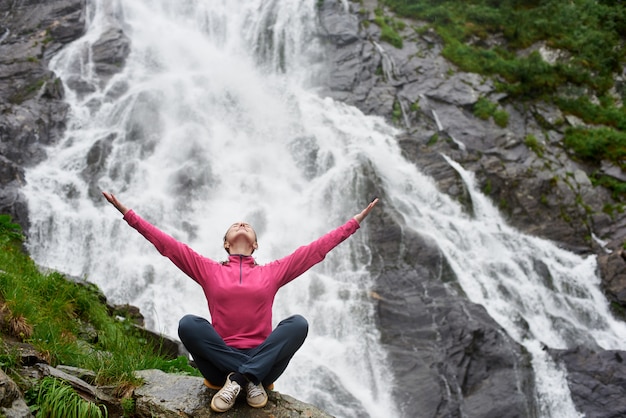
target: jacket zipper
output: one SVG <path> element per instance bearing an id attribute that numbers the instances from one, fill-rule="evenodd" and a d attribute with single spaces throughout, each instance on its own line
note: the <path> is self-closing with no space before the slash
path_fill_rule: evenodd
<path id="1" fill-rule="evenodd" d="M 242 257 L 244 256 L 240 255 L 239 254 L 240 264 L 240 284 L 242 284 Z"/>

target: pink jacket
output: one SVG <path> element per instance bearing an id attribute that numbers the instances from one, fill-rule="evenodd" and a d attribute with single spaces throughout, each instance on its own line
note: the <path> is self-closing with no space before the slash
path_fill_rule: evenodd
<path id="1" fill-rule="evenodd" d="M 341 226 L 309 244 L 296 249 L 291 255 L 264 265 L 257 265 L 252 256 L 230 255 L 227 262 L 221 263 L 202 256 L 184 244 L 158 229 L 140 217 L 130 209 L 123 218 L 134 228 L 156 247 L 156 249 L 201 286 L 206 297 L 214 328 L 229 346 L 243 349 L 255 347 L 265 340 L 272 331 L 272 307 L 275 296 L 280 287 L 288 283 L 324 259 L 326 254 L 359 229 L 359 223 L 353 218 Z"/>

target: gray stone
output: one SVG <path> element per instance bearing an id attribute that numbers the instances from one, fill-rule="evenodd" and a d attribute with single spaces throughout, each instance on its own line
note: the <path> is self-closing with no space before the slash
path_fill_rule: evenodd
<path id="1" fill-rule="evenodd" d="M 25 401 L 16 383 L 4 373 L 4 371 L 0 370 L 0 413 L 3 417 L 10 418 L 23 418 L 32 417 L 30 410 Z"/>
<path id="2" fill-rule="evenodd" d="M 339 2 L 328 0 L 330 1 L 324 1 L 319 13 L 320 19 L 321 27 L 324 32 L 323 36 L 335 44 L 343 46 L 355 42 L 360 39 L 358 34 L 359 22 L 357 16 L 350 14 L 340 12 L 343 7 Z"/>
<path id="3" fill-rule="evenodd" d="M 595 351 L 579 347 L 571 350 L 552 350 L 551 352 L 554 358 L 566 366 L 568 384 L 572 393 L 572 397 L 577 408 L 586 418 L 609 418 L 626 416 L 626 361 L 626 352 L 615 350 Z"/>
<path id="4" fill-rule="evenodd" d="M 387 349 L 396 381 L 395 396 L 402 408 L 402 416 L 415 416 L 418 412 L 421 417 L 453 416 L 502 418 L 506 417 L 533 416 L 534 407 L 532 375 L 528 355 L 487 314 L 484 308 L 469 302 L 458 294 L 453 285 L 455 278 L 446 261 L 434 244 L 422 237 L 407 232 L 400 227 L 390 224 L 393 214 L 386 213 L 367 220 L 371 238 L 379 252 L 381 265 L 374 267 L 379 272 L 375 290 L 378 297 L 378 313 L 382 342 Z"/>
<path id="5" fill-rule="evenodd" d="M 239 397 L 231 410 L 219 414 L 211 411 L 210 404 L 212 397 L 217 391 L 204 386 L 202 378 L 181 375 L 167 374 L 158 370 L 143 370 L 136 373 L 144 382 L 143 386 L 136 389 L 134 393 L 136 412 L 136 416 L 150 418 L 156 416 L 167 418 L 192 417 L 197 418 L 218 416 L 222 417 L 255 418 L 269 417 L 280 418 L 332 418 L 328 414 L 311 405 L 298 401 L 291 397 L 274 391 L 268 392 L 269 402 L 263 409 L 256 409 L 249 407 L 245 401 L 245 395 Z"/>
<path id="6" fill-rule="evenodd" d="M 0 26 L 4 33 L 0 40 L 0 145 L 0 212 L 9 214 L 26 230 L 29 222 L 26 203 L 21 191 L 23 184 L 23 168 L 42 161 L 45 157 L 45 147 L 57 141 L 64 131 L 67 105 L 62 102 L 63 90 L 55 75 L 47 69 L 48 61 L 60 47 L 84 34 L 84 4 L 82 0 L 54 0 L 43 2 L 15 2 L 0 0 L 0 10 L 4 11 L 0 18 Z"/>
<path id="7" fill-rule="evenodd" d="M 93 61 L 95 65 L 95 70 L 104 84 L 113 75 L 119 72 L 123 67 L 130 50 L 130 41 L 121 28 L 110 28 L 102 34 L 100 38 L 92 45 Z"/>

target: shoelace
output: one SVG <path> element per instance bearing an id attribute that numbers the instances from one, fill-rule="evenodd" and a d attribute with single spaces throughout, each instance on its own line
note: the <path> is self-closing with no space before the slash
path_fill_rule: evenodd
<path id="1" fill-rule="evenodd" d="M 222 389 L 220 395 L 219 395 L 222 399 L 228 403 L 229 403 L 239 394 L 240 390 L 240 386 L 235 382 L 231 381 L 226 387 Z"/>
<path id="2" fill-rule="evenodd" d="M 261 387 L 260 385 L 255 385 L 249 381 L 248 385 L 247 392 L 248 397 L 252 398 L 258 396 L 262 396 L 264 395 L 264 391 Z"/>

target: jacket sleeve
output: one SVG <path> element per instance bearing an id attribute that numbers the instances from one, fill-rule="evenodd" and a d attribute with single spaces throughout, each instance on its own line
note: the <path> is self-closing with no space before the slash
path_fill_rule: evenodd
<path id="1" fill-rule="evenodd" d="M 272 269 L 271 274 L 278 279 L 278 287 L 283 286 L 302 274 L 316 264 L 322 261 L 329 252 L 354 233 L 359 229 L 360 225 L 355 219 L 351 218 L 348 222 L 307 245 L 300 247 L 290 255 L 266 265 Z"/>
<path id="2" fill-rule="evenodd" d="M 124 217 L 125 221 L 153 244 L 160 254 L 168 258 L 182 271 L 198 283 L 202 284 L 203 272 L 203 266 L 206 266 L 206 262 L 215 262 L 197 253 L 185 244 L 180 242 L 171 236 L 160 230 L 143 219 L 132 210 L 129 210 Z"/>

